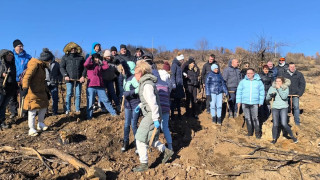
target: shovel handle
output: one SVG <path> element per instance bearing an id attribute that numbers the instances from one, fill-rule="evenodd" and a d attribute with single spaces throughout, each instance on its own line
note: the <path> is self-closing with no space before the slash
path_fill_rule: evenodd
<path id="1" fill-rule="evenodd" d="M 149 142 L 149 147 L 151 147 L 157 131 L 157 128 L 155 127 L 152 134 L 151 138 Z"/>

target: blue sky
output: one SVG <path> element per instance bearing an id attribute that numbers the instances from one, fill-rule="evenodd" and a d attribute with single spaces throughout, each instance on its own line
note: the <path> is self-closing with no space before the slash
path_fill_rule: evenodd
<path id="1" fill-rule="evenodd" d="M 265 1 L 255 0 L 193 0 L 175 1 L 171 0 L 151 1 L 153 0 L 134 1 L 124 0 L 120 1 L 94 0 L 45 0 L 3 0 L 1 4 L 0 48 L 12 49 L 12 41 L 18 38 L 24 43 L 26 51 L 33 56 L 38 56 L 43 47 L 47 47 L 54 52 L 59 50 L 62 55 L 62 50 L 65 44 L 71 41 L 78 43 L 84 50 L 89 51 L 93 42 L 101 42 L 103 49 L 109 48 L 113 45 L 127 44 L 140 45 L 151 47 L 153 37 L 154 47 L 165 46 L 169 51 L 178 48 L 194 48 L 197 41 L 203 38 L 208 39 L 210 48 L 220 47 L 222 46 L 233 50 L 237 47 L 249 48 L 249 43 L 255 41 L 261 34 L 277 42 L 283 42 L 290 45 L 281 49 L 281 54 L 284 55 L 288 52 L 302 52 L 308 55 L 313 55 L 320 50 L 320 36 L 319 9 L 320 1 L 312 0 L 269 0 Z"/>

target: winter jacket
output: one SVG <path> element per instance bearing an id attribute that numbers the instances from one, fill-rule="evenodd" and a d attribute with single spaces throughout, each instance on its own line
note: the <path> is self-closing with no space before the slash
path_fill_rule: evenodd
<path id="1" fill-rule="evenodd" d="M 119 73 L 115 64 L 112 63 L 108 63 L 111 61 L 105 61 L 109 64 L 109 68 L 105 70 L 102 70 L 102 76 L 104 81 L 111 81 L 115 79 L 119 74 Z"/>
<path id="2" fill-rule="evenodd" d="M 199 83 L 200 85 L 198 78 L 200 73 L 200 69 L 195 65 L 196 66 L 192 69 L 189 69 L 188 65 L 184 70 L 184 73 L 188 74 L 187 75 L 187 77 L 183 76 L 184 78 L 183 83 L 184 81 L 185 89 L 187 85 L 188 86 L 192 86 L 199 87 Z"/>
<path id="3" fill-rule="evenodd" d="M 162 116 L 162 112 L 159 98 L 155 83 L 157 82 L 157 78 L 154 75 L 150 74 L 144 74 L 139 81 L 139 96 L 141 101 L 140 105 L 139 105 L 142 111 L 144 117 L 141 121 L 139 125 L 138 129 L 135 135 L 135 139 L 139 140 L 141 142 L 148 143 L 151 137 L 154 127 L 154 121 L 159 121 Z M 159 130 L 158 130 L 155 137 L 154 141 L 158 140 L 159 132 Z"/>
<path id="4" fill-rule="evenodd" d="M 289 95 L 299 95 L 297 96 L 301 97 L 305 91 L 306 84 L 305 79 L 302 73 L 296 70 L 294 73 L 291 73 L 288 69 L 287 72 L 282 76 L 285 78 L 289 79 L 291 81 L 291 85 L 289 87 Z M 290 75 L 291 74 L 293 75 Z"/>
<path id="5" fill-rule="evenodd" d="M 267 93 L 266 100 L 270 100 L 272 99 L 270 95 L 271 94 L 276 93 L 272 107 L 272 108 L 277 109 L 281 109 L 286 108 L 290 105 L 288 105 L 288 101 L 289 87 L 291 83 L 289 79 L 285 79 L 285 83 L 283 83 L 279 89 L 276 89 L 276 82 L 273 82 L 271 87 L 270 88 Z"/>
<path id="6" fill-rule="evenodd" d="M 114 60 L 116 64 L 120 65 L 121 64 L 124 70 L 126 78 L 127 77 L 129 77 L 133 74 L 130 72 L 130 68 L 128 64 L 126 63 L 129 61 L 133 61 L 134 63 L 134 57 L 130 55 L 131 56 L 127 55 L 117 55 Z M 123 80 L 120 81 L 123 82 Z"/>
<path id="7" fill-rule="evenodd" d="M 109 68 L 109 66 L 107 62 L 105 61 L 99 61 L 98 65 L 97 63 L 96 63 L 92 60 L 92 56 L 90 56 L 86 61 L 84 64 L 84 66 L 87 70 L 88 82 L 87 81 L 88 87 L 104 87 L 104 85 L 102 75 L 102 70 L 105 70 Z"/>
<path id="8" fill-rule="evenodd" d="M 272 74 L 271 73 L 265 74 L 264 72 L 260 72 L 262 73 L 259 73 L 260 78 L 264 85 L 265 91 L 267 93 L 272 84 L 273 80 Z"/>
<path id="9" fill-rule="evenodd" d="M 16 81 L 19 82 L 19 77 L 27 67 L 27 65 L 29 61 L 29 60 L 33 57 L 25 52 L 27 51 L 24 51 L 19 54 L 16 53 L 14 49 L 12 52 L 13 52 L 15 60 L 16 70 Z"/>
<path id="10" fill-rule="evenodd" d="M 215 61 L 212 62 L 214 63 L 209 63 L 209 60 L 208 62 L 204 64 L 202 69 L 201 76 L 202 83 L 203 85 L 206 81 L 206 76 L 212 71 L 211 68 L 212 64 L 217 64 L 219 66 L 217 62 Z"/>
<path id="11" fill-rule="evenodd" d="M 137 80 L 135 79 L 134 75 L 132 75 L 125 81 L 123 86 L 124 90 L 123 94 L 125 98 L 125 100 L 124 105 L 126 109 L 128 109 L 132 110 L 136 108 L 139 105 L 140 101 L 138 92 L 139 90 L 139 84 Z"/>
<path id="12" fill-rule="evenodd" d="M 54 58 L 50 63 L 49 68 L 46 68 L 46 77 L 47 85 L 50 86 L 56 86 L 60 83 L 58 82 L 62 82 L 62 75 L 60 71 L 60 65 L 57 61 L 56 62 Z"/>
<path id="13" fill-rule="evenodd" d="M 171 70 L 171 80 L 173 89 L 171 93 L 171 97 L 176 98 L 184 98 L 183 81 L 181 65 L 181 63 L 175 58 L 172 63 Z"/>
<path id="14" fill-rule="evenodd" d="M 28 89 L 28 93 L 25 97 L 23 109 L 26 110 L 31 110 L 38 109 L 47 108 L 49 104 L 48 95 L 49 91 L 45 80 L 46 76 L 45 69 L 47 66 L 44 62 L 34 58 L 32 58 L 28 63 L 25 75 L 24 75 L 22 83 L 22 88 L 24 89 Z"/>
<path id="15" fill-rule="evenodd" d="M 277 68 L 273 66 L 273 67 L 271 70 L 269 67 L 269 73 L 271 73 L 273 78 L 272 77 L 272 81 L 274 81 L 278 75 L 278 69 Z"/>
<path id="16" fill-rule="evenodd" d="M 215 74 L 212 70 L 207 76 L 205 83 L 205 89 L 206 95 L 217 94 L 225 93 L 226 95 L 227 97 L 228 95 L 228 90 L 224 81 L 220 73 Z"/>
<path id="17" fill-rule="evenodd" d="M 288 69 L 289 65 L 288 63 L 285 63 L 284 66 L 280 66 L 280 64 L 276 67 L 277 69 L 277 73 L 278 71 L 277 77 L 280 77 L 281 76 L 282 78 Z"/>
<path id="18" fill-rule="evenodd" d="M 158 91 L 159 98 L 162 111 L 162 113 L 169 113 L 170 111 L 170 88 L 168 83 L 164 81 L 160 78 L 160 74 L 158 70 L 154 69 L 153 68 L 152 73 L 153 75 L 157 77 L 156 87 Z"/>
<path id="19" fill-rule="evenodd" d="M 7 62 L 5 59 L 5 55 L 9 52 L 13 53 L 9 50 L 4 49 L 0 51 L 0 94 L 7 95 L 12 95 L 16 94 L 17 90 L 16 73 L 16 69 L 14 56 L 11 62 Z M 2 76 L 3 72 L 7 74 L 7 79 L 5 84 L 5 88 L 3 88 L 3 84 L 5 77 Z M 8 74 L 8 70 L 10 67 L 10 71 Z"/>
<path id="20" fill-rule="evenodd" d="M 232 60 L 230 60 L 228 64 L 228 67 L 225 68 L 223 72 L 222 76 L 226 83 L 227 88 L 237 88 L 239 83 L 241 79 L 241 77 L 239 68 L 235 68 L 232 66 L 231 65 Z"/>
<path id="21" fill-rule="evenodd" d="M 85 59 L 79 54 L 75 53 L 77 54 L 67 54 L 62 57 L 60 65 L 60 70 L 63 77 L 69 76 L 68 77 L 71 79 L 77 80 L 81 78 L 82 77 L 86 77 L 86 72 L 84 66 Z"/>
<path id="22" fill-rule="evenodd" d="M 253 80 L 249 80 L 247 76 L 242 80 L 240 82 L 237 88 L 236 97 L 236 103 L 239 103 L 252 105 L 257 104 L 262 105 L 264 102 L 265 95 L 264 86 L 258 74 L 255 74 Z"/>
<path id="23" fill-rule="evenodd" d="M 169 92 L 171 92 L 172 88 L 172 84 L 171 80 L 170 75 L 166 70 L 158 70 L 159 75 L 161 80 L 167 83 L 169 87 Z"/>
<path id="24" fill-rule="evenodd" d="M 102 52 L 101 51 L 97 52 L 94 50 L 94 49 L 97 44 L 101 44 L 97 42 L 94 42 L 92 45 L 91 53 L 86 55 L 85 59 L 86 59 L 90 56 L 97 53 L 101 55 L 102 55 Z"/>

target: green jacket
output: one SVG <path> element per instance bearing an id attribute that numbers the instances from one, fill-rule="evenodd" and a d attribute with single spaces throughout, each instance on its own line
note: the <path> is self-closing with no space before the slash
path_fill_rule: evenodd
<path id="1" fill-rule="evenodd" d="M 285 79 L 285 83 L 281 85 L 282 86 L 278 89 L 276 89 L 276 82 L 273 82 L 272 86 L 268 89 L 266 100 L 270 100 L 272 99 L 270 95 L 270 94 L 275 93 L 276 93 L 276 95 L 273 103 L 272 108 L 277 109 L 289 108 L 288 107 L 288 101 L 289 89 L 288 87 L 290 86 L 291 82 L 289 79 Z"/>

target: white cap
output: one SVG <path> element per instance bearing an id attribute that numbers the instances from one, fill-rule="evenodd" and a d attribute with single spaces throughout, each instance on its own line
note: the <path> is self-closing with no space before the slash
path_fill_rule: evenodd
<path id="1" fill-rule="evenodd" d="M 184 55 L 182 54 L 176 57 L 178 61 L 179 60 L 180 61 L 184 59 Z"/>

